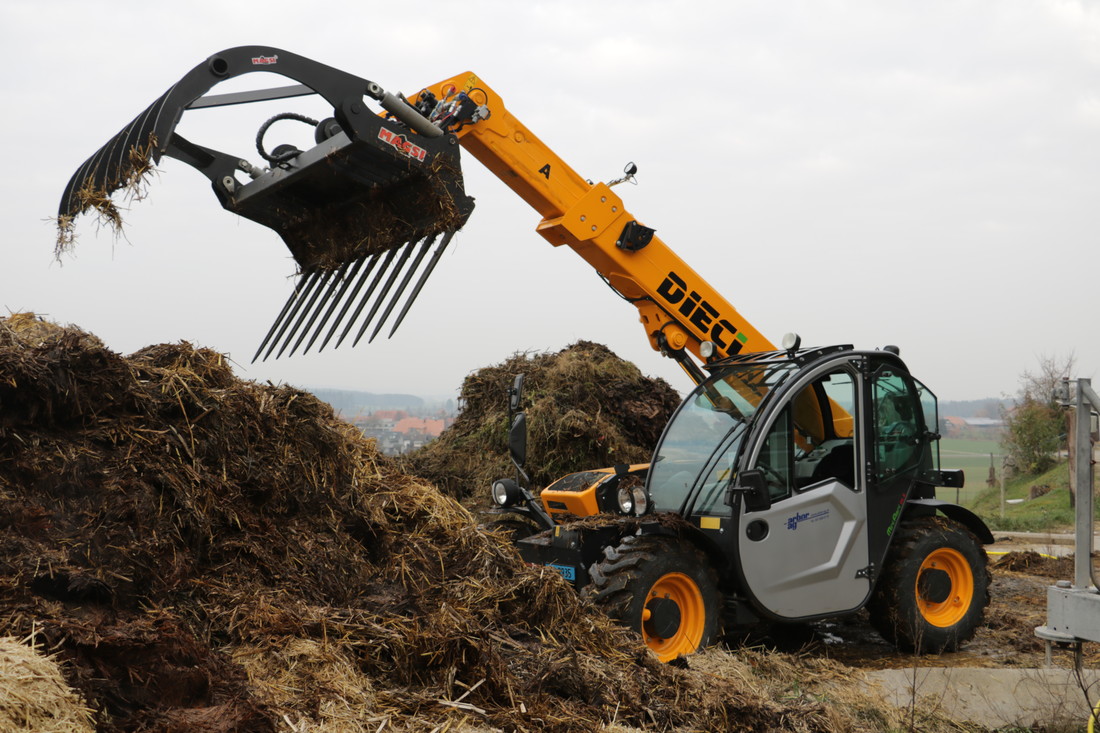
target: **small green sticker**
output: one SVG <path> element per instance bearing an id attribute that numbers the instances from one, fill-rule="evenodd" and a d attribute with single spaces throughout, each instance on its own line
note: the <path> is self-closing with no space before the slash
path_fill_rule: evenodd
<path id="1" fill-rule="evenodd" d="M 747 341 L 747 335 L 742 332 L 738 332 L 735 337 L 742 343 L 746 343 Z"/>

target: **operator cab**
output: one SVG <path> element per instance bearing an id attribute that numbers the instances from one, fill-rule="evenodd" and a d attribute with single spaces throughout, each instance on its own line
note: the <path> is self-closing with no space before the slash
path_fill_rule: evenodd
<path id="1" fill-rule="evenodd" d="M 645 492 L 652 512 L 675 512 L 700 529 L 717 556 L 730 558 L 724 571 L 726 582 L 744 589 L 757 611 L 775 620 L 799 620 L 850 612 L 865 604 L 907 500 L 934 497 L 934 486 L 946 483 L 939 470 L 936 397 L 909 374 L 899 356 L 891 351 L 855 351 L 850 345 L 823 348 L 739 355 L 708 364 L 711 375 L 688 396 L 665 429 L 649 471 Z"/>

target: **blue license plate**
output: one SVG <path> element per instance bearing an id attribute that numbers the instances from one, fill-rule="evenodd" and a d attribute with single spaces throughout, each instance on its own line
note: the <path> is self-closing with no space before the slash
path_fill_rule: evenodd
<path id="1" fill-rule="evenodd" d="M 576 572 L 574 567 L 554 564 L 547 564 L 547 566 L 557 572 L 566 580 L 572 582 L 576 580 Z"/>

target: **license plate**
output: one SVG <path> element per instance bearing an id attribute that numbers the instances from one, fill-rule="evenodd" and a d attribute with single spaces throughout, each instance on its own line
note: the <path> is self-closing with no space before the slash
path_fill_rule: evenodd
<path id="1" fill-rule="evenodd" d="M 557 572 L 566 580 L 571 582 L 575 581 L 576 577 L 575 567 L 570 566 L 566 566 L 554 564 L 547 564 L 547 566 Z"/>

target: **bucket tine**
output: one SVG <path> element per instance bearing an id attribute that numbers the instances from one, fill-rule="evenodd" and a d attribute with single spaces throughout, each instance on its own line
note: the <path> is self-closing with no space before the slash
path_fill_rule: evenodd
<path id="1" fill-rule="evenodd" d="M 342 272 L 340 276 L 340 286 L 327 311 L 315 329 L 313 334 L 302 353 L 306 355 L 312 347 L 335 311 L 340 304 L 367 257 L 365 256 L 354 261 L 351 265 L 350 272 Z M 341 312 L 346 312 L 347 304 L 345 304 Z M 344 270 L 348 269 L 346 264 Z"/>
<path id="2" fill-rule="evenodd" d="M 287 315 L 274 339 L 270 343 L 263 357 L 265 362 L 282 338 L 287 328 L 297 315 L 302 306 L 315 286 L 321 275 L 321 270 L 314 270 L 308 273 L 303 273 L 302 279 L 306 281 L 304 287 L 301 288 L 301 293 L 294 304 L 291 310 Z"/>
<path id="3" fill-rule="evenodd" d="M 423 273 L 410 294 L 386 338 L 392 337 L 403 321 L 412 304 L 418 296 L 423 286 L 432 273 L 442 254 L 449 244 L 454 234 L 454 231 L 449 231 L 445 235 L 429 261 Z"/>
<path id="4" fill-rule="evenodd" d="M 402 249 L 400 260 L 392 271 L 365 319 L 352 345 L 353 347 L 358 344 L 372 320 L 378 309 L 389 292 L 408 259 L 409 256 L 415 244 L 415 241 L 411 241 Z"/>
<path id="5" fill-rule="evenodd" d="M 368 342 L 373 342 L 397 310 L 398 314 L 386 338 L 396 332 L 453 238 L 455 231 L 446 231 L 443 235 L 433 234 L 388 250 L 345 262 L 336 270 L 317 268 L 303 272 L 279 314 L 261 343 L 253 360 L 292 356 L 296 353 L 308 353 L 327 329 L 325 337 L 316 351 L 323 351 L 341 327 L 343 328 L 333 348 L 340 346 L 358 322 L 359 327 L 352 344 L 357 345 L 373 325 Z M 360 316 L 369 304 L 369 310 L 360 324 Z"/>
<path id="6" fill-rule="evenodd" d="M 294 304 L 298 299 L 302 291 L 309 274 L 303 274 L 299 278 L 292 292 L 258 348 L 252 360 L 253 363 L 257 360 L 271 339 Z"/>
<path id="7" fill-rule="evenodd" d="M 380 260 L 380 255 L 368 255 L 363 258 L 365 262 L 369 259 L 369 263 L 357 280 L 330 329 L 318 350 L 318 352 L 322 351 L 328 344 L 339 327 L 343 322 L 346 315 L 351 306 L 356 300 L 359 292 L 370 276 L 372 272 Z"/>
<path id="8" fill-rule="evenodd" d="M 344 276 L 353 263 L 349 261 L 343 264 L 333 275 L 327 289 L 314 309 L 294 345 L 289 352 L 288 357 L 293 355 L 298 348 L 309 334 L 318 317 L 325 309 L 326 304 L 331 300 L 332 304 L 328 309 L 329 314 L 339 301 L 339 295 L 333 301 L 333 295 L 338 290 L 342 290 L 341 285 L 345 282 Z"/>
<path id="9" fill-rule="evenodd" d="M 392 263 L 397 254 L 398 249 L 392 249 L 388 251 L 385 260 L 380 267 L 374 277 L 364 296 L 360 299 L 352 315 L 333 348 L 338 348 L 346 337 L 379 283 Z"/>
<path id="10" fill-rule="evenodd" d="M 308 334 L 313 324 L 338 286 L 342 275 L 350 263 L 346 263 L 337 271 L 327 270 L 305 310 L 299 318 L 299 322 L 287 337 L 282 348 L 276 358 L 280 357 L 293 337 L 295 332 L 299 332 L 297 339 L 287 355 L 291 357 Z M 305 320 L 304 326 L 299 330 L 299 325 Z"/>
<path id="11" fill-rule="evenodd" d="M 311 311 L 325 284 L 332 274 L 330 270 L 319 270 L 317 278 L 308 296 L 303 295 L 303 307 L 299 308 L 292 326 L 282 341 L 282 345 L 275 356 L 276 360 L 281 357 L 304 321 Z"/>
<path id="12" fill-rule="evenodd" d="M 369 339 L 368 343 L 372 342 L 382 328 L 413 277 L 431 246 L 435 241 L 437 235 L 433 235 L 424 239 L 422 245 L 386 307 Z"/>

